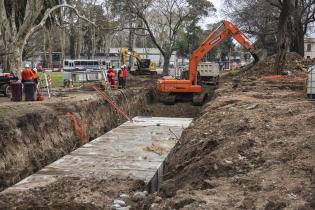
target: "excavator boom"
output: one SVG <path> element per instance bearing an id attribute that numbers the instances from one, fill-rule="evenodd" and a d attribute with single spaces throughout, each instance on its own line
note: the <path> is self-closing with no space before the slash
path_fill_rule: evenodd
<path id="1" fill-rule="evenodd" d="M 237 41 L 245 48 L 250 51 L 254 58 L 256 62 L 263 58 L 262 57 L 266 55 L 265 51 L 261 50 L 257 51 L 255 48 L 255 44 L 252 44 L 246 36 L 234 25 L 228 21 L 223 21 L 218 28 L 215 29 L 193 53 L 190 59 L 189 64 L 189 78 L 185 80 L 178 80 L 172 77 L 165 77 L 158 80 L 157 85 L 158 92 L 160 92 L 164 97 L 160 98 L 164 103 L 171 104 L 175 103 L 176 99 L 176 93 L 179 96 L 188 95 L 189 97 L 193 96 L 193 103 L 200 106 L 207 97 L 206 88 L 198 84 L 198 73 L 197 68 L 200 61 L 209 51 L 223 40 L 228 36 L 231 36 Z"/>
<path id="2" fill-rule="evenodd" d="M 235 40 L 245 48 L 250 51 L 250 52 L 253 56 L 255 61 L 253 62 L 258 62 L 262 56 L 260 52 L 260 54 L 256 53 L 255 45 L 251 43 L 250 42 L 247 36 L 239 30 L 240 29 L 230 22 L 225 20 L 226 21 L 223 21 L 221 25 L 209 35 L 199 47 L 199 48 L 195 50 L 190 59 L 189 66 L 189 80 L 196 83 L 197 69 L 198 64 L 203 57 L 214 47 L 218 44 L 228 36 L 232 36 Z"/>

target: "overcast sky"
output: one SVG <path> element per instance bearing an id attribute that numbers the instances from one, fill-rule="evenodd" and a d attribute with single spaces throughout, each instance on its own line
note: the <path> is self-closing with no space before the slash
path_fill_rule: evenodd
<path id="1" fill-rule="evenodd" d="M 215 7 L 217 10 L 216 16 L 208 17 L 203 19 L 201 23 L 201 26 L 204 28 L 206 28 L 207 24 L 214 23 L 219 21 L 223 18 L 221 17 L 220 16 L 220 10 L 222 6 L 223 2 L 223 0 L 207 0 L 211 2 L 212 2 Z"/>

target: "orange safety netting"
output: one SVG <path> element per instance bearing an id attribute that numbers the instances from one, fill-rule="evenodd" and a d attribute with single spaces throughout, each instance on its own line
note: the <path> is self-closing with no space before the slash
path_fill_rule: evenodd
<path id="1" fill-rule="evenodd" d="M 83 145 L 87 143 L 88 142 L 87 131 L 87 127 L 85 122 L 82 118 L 80 122 L 78 122 L 76 117 L 70 112 L 68 112 L 67 114 L 68 118 L 69 116 L 74 127 L 74 131 L 76 135 L 80 138 L 80 144 Z"/>
<path id="2" fill-rule="evenodd" d="M 305 81 L 305 77 L 304 76 L 294 75 L 271 75 L 269 76 L 261 76 L 263 77 L 259 78 L 259 80 L 270 81 L 275 81 L 292 82 L 303 82 Z"/>
<path id="3" fill-rule="evenodd" d="M 101 97 L 103 99 L 106 101 L 121 114 L 125 117 L 128 121 L 133 122 L 131 118 L 128 115 L 123 109 L 124 108 L 122 108 L 111 99 L 110 98 L 110 97 L 105 94 L 106 93 L 100 90 L 100 89 L 95 86 L 93 86 L 93 87 Z"/>

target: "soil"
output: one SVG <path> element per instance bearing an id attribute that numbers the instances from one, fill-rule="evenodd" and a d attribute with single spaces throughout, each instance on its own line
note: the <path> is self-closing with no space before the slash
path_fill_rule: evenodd
<path id="1" fill-rule="evenodd" d="M 76 93 L 70 93 L 66 96 L 52 99 L 42 102 L 21 102 L 17 103 L 7 102 L 0 104 L 1 115 L 0 128 L 1 132 L 0 139 L 0 190 L 10 186 L 47 165 L 72 151 L 80 146 L 81 140 L 76 134 L 72 123 L 67 115 L 68 112 L 72 112 L 80 122 L 83 118 L 87 126 L 86 132 L 88 140 L 92 140 L 123 123 L 127 120 L 119 114 L 106 102 L 99 99 L 95 92 L 78 92 Z M 134 116 L 145 113 L 146 105 L 147 101 L 146 96 L 151 90 L 126 90 L 122 93 L 116 91 L 114 97 L 117 102 L 130 116 Z"/>
<path id="2" fill-rule="evenodd" d="M 189 210 L 232 209 L 315 209 L 315 133 L 313 127 L 315 123 L 315 103 L 306 100 L 304 83 L 299 80 L 288 80 L 278 81 L 261 79 L 262 76 L 272 75 L 271 62 L 261 63 L 238 72 L 228 73 L 221 77 L 220 86 L 215 92 L 214 99 L 201 108 L 197 108 L 185 103 L 179 103 L 173 106 L 167 106 L 156 103 L 154 90 L 140 95 L 144 87 L 137 87 L 139 83 L 148 86 L 153 83 L 145 79 L 135 80 L 130 83 L 129 91 L 132 91 L 135 103 L 125 103 L 126 110 L 141 111 L 143 115 L 184 117 L 195 117 L 192 124 L 184 132 L 179 141 L 169 155 L 160 192 L 149 195 L 145 200 L 134 203 L 131 209 L 139 210 L 144 209 L 156 210 L 181 209 Z M 115 180 L 73 180 L 69 178 L 61 179 L 59 184 L 46 189 L 37 189 L 26 195 L 0 195 L 0 208 L 33 209 L 108 209 L 108 202 L 112 202 L 120 193 L 130 193 L 136 190 L 143 190 L 143 184 L 136 184 L 129 179 L 117 184 Z M 6 154 L 13 150 L 11 159 L 2 159 L 5 164 L 11 163 L 16 169 L 25 163 L 18 165 L 14 164 L 27 156 L 18 157 L 19 151 L 40 151 L 34 159 L 41 157 L 47 152 L 31 145 L 29 139 L 20 150 L 11 143 L 11 148 Z M 69 140 L 71 146 L 79 141 L 73 135 L 73 130 L 64 117 L 57 117 L 55 121 L 53 115 L 48 115 L 42 121 L 49 119 L 61 124 L 60 127 L 68 129 Z M 305 76 L 305 61 L 293 56 L 289 72 L 297 76 Z M 55 112 L 63 115 L 69 109 L 80 114 L 81 104 L 71 105 L 64 109 L 65 104 L 59 102 L 59 106 L 51 105 L 45 106 L 47 114 L 51 109 Z M 89 108 L 83 116 L 96 128 L 105 126 L 94 119 L 105 119 L 113 116 L 108 113 L 99 117 L 91 116 Z M 20 128 L 18 124 L 4 124 L 0 127 L 7 132 L 15 127 Z M 96 113 L 103 113 L 110 108 L 106 107 Z M 23 117 L 24 124 L 29 121 L 30 117 Z M 52 142 L 52 136 L 43 142 Z M 55 147 L 54 152 L 65 148 Z M 9 141 L 1 140 L 2 144 Z M 116 100 L 123 103 L 121 98 Z M 148 147 L 148 151 L 155 148 Z M 96 104 L 100 102 L 91 100 Z"/>
<path id="3" fill-rule="evenodd" d="M 57 209 L 78 210 L 111 209 L 113 198 L 117 197 L 121 191 L 126 192 L 142 190 L 145 188 L 144 183 L 136 182 L 133 180 L 126 180 L 118 178 L 106 179 L 98 180 L 91 177 L 87 178 L 75 179 L 71 177 L 64 177 L 48 186 L 36 188 L 33 190 L 23 194 L 18 194 L 14 192 L 8 193 L 4 195 L 0 195 L 0 209 L 30 209 L 43 210 L 49 209 L 53 210 Z"/>
<path id="4" fill-rule="evenodd" d="M 247 77 L 241 72 L 241 76 L 228 74 L 221 82 L 220 88 L 216 91 L 215 98 L 204 107 L 201 113 L 184 132 L 180 140 L 169 156 L 160 193 L 153 194 L 144 202 L 139 202 L 136 209 L 183 209 L 187 210 L 206 209 L 308 209 L 315 209 L 315 134 L 314 130 L 315 116 L 315 103 L 306 100 L 306 95 L 304 89 L 304 82 L 296 81 L 265 81 L 260 79 L 259 75 Z M 268 70 L 265 74 L 272 74 Z"/>
<path id="5" fill-rule="evenodd" d="M 126 120 L 104 101 L 99 98 L 89 85 L 79 88 L 54 90 L 55 96 L 42 102 L 11 102 L 5 99 L 0 104 L 0 127 L 1 131 L 0 140 L 0 190 L 7 188 L 70 152 L 81 146 L 81 140 L 76 134 L 67 112 L 72 112 L 79 120 L 84 119 L 86 123 L 88 139 L 92 140 L 121 124 Z M 0 194 L 0 209 L 87 209 L 109 209 L 113 199 L 117 197 L 121 191 L 126 192 L 145 189 L 145 185 L 134 180 L 111 179 L 101 180 L 87 179 L 79 180 L 68 177 L 60 180 L 55 185 L 42 188 L 37 188 L 26 194 L 12 193 Z M 126 90 L 116 90 L 112 92 L 112 97 L 131 117 L 140 115 L 157 116 L 196 116 L 201 109 L 188 104 L 181 104 L 180 108 L 173 106 L 163 106 L 156 102 L 154 87 L 155 79 L 150 80 L 146 77 L 132 78 Z M 156 145 L 151 145 L 155 147 L 148 149 L 164 153 L 166 149 Z"/>
<path id="6" fill-rule="evenodd" d="M 305 60 L 298 54 L 294 52 L 288 52 L 286 56 L 286 60 L 285 65 L 282 70 L 282 74 L 304 75 L 307 71 L 308 66 L 312 64 L 314 62 L 311 60 Z M 251 64 L 247 66 L 244 67 L 241 71 L 239 76 L 244 77 L 251 77 L 251 78 L 264 75 L 270 75 L 274 74 L 274 69 L 273 71 L 275 55 L 272 56 L 269 56 L 265 59 L 255 64 Z"/>

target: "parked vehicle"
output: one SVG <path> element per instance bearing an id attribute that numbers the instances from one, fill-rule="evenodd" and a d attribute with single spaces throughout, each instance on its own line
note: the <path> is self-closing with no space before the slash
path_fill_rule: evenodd
<path id="1" fill-rule="evenodd" d="M 208 84 L 212 84 L 216 85 L 218 83 L 219 77 L 219 64 L 218 64 L 214 62 L 201 62 L 198 64 L 197 71 L 199 72 L 202 83 L 207 85 Z"/>
<path id="2" fill-rule="evenodd" d="M 10 97 L 11 95 L 11 93 L 10 82 L 14 80 L 18 80 L 18 76 L 17 78 L 14 74 L 10 73 L 3 73 L 1 74 L 0 75 L 0 93 L 4 95 L 5 96 Z"/>
<path id="3" fill-rule="evenodd" d="M 66 71 L 78 71 L 93 70 L 97 70 L 101 68 L 102 64 L 102 63 L 97 60 L 90 60 L 78 59 L 76 60 L 64 60 L 63 65 L 63 70 Z"/>

